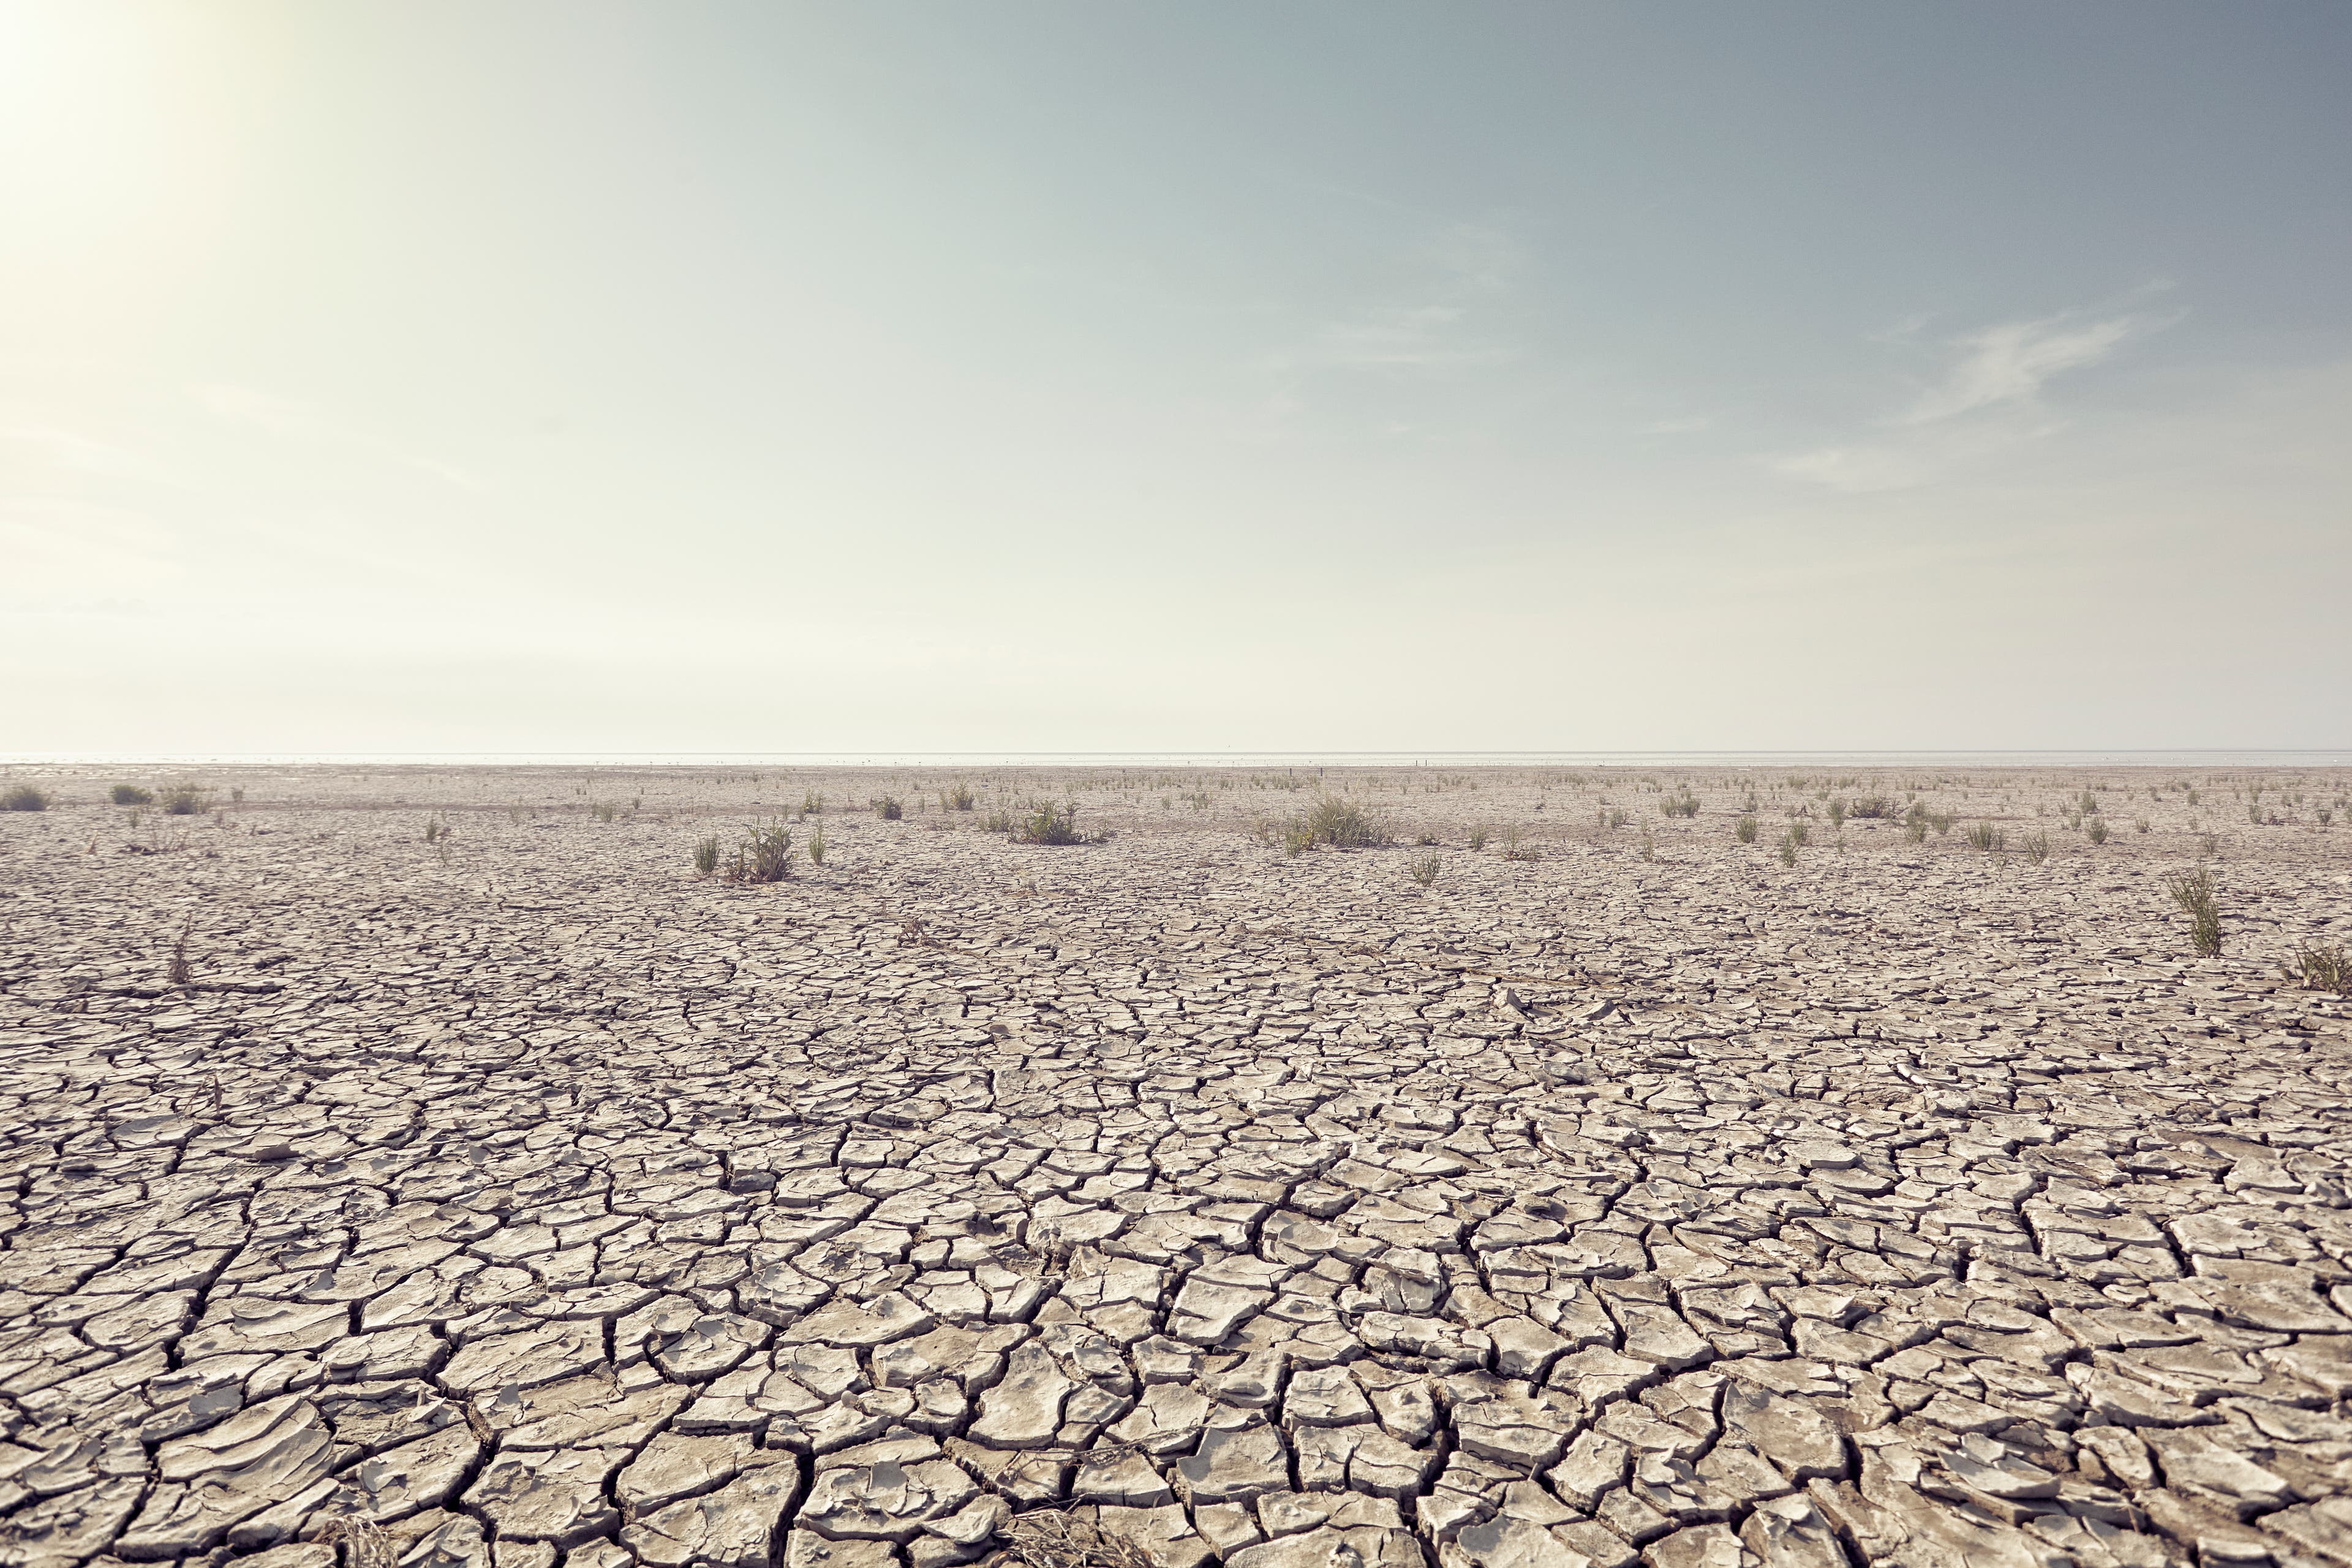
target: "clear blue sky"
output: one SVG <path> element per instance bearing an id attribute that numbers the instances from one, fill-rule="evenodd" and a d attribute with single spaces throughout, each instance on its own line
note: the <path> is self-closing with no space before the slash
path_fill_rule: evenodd
<path id="1" fill-rule="evenodd" d="M 1055 750 L 2344 746 L 2352 722 L 2352 9 L 2339 5 L 1641 5 L 111 4 L 0 4 L 0 750 Z"/>

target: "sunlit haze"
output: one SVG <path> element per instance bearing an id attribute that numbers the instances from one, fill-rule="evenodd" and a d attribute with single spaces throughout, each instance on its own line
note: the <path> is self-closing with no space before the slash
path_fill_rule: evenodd
<path id="1" fill-rule="evenodd" d="M 0 6 L 0 752 L 681 752 L 2341 747 L 2352 736 L 2352 10 L 2335 5 L 1694 6 L 16 3 Z"/>

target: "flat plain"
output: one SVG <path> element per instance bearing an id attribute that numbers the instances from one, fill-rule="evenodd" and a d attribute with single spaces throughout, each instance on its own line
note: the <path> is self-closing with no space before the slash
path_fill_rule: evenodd
<path id="1" fill-rule="evenodd" d="M 0 1563 L 622 1568 L 940 1568 L 1004 1553 L 1045 1568 L 1631 1568 L 2352 1564 L 2352 1000 L 2282 970 L 2352 937 L 2352 775 L 2318 770 L 912 770 L 266 768 L 16 768 L 49 808 L 0 814 L 0 1078 L 9 1200 L 0 1225 Z M 696 875 L 695 846 L 766 824 L 793 833 L 793 875 L 763 886 Z M 1323 799 L 1360 808 L 1396 842 L 1286 852 L 1283 826 Z M 2200 958 L 2166 879 L 2202 866 L 2213 878 L 2222 949 Z M 1086 844 L 1023 845 L 1005 831 L 1041 802 L 1073 802 Z"/>

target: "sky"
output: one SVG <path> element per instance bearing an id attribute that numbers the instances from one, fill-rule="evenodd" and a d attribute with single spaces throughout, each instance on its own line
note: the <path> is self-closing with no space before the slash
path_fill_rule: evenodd
<path id="1" fill-rule="evenodd" d="M 2345 747 L 2352 731 L 2352 14 L 2338 4 L 1632 5 L 711 3 L 0 0 L 0 752 L 1727 751 Z"/>

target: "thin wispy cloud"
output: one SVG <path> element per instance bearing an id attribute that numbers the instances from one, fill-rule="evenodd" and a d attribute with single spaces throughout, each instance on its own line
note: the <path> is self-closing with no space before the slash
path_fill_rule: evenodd
<path id="1" fill-rule="evenodd" d="M 1981 409 L 2019 406 L 2033 402 L 2053 377 L 2101 363 L 2145 326 L 2140 317 L 2121 316 L 2075 325 L 2062 318 L 2004 323 L 1956 341 L 1959 354 L 1941 383 L 1929 390 L 1900 423 L 1915 425 L 1958 416 Z"/>
<path id="2" fill-rule="evenodd" d="M 2130 341 L 2165 324 L 2142 314 L 2120 313 L 2092 317 L 2072 312 L 2004 322 L 1946 341 L 1942 373 L 1904 408 L 1874 423 L 1880 434 L 1779 457 L 1769 467 L 1789 478 L 1853 494 L 1916 488 L 2007 448 L 2054 436 L 2068 423 L 2043 395 L 2057 378 L 2103 363 Z M 1907 323 L 1891 341 L 1907 339 L 1916 323 Z"/>

